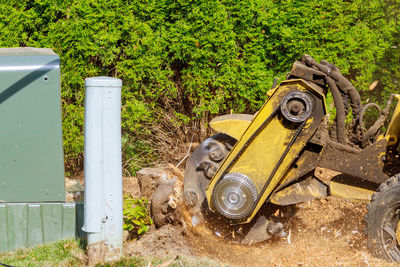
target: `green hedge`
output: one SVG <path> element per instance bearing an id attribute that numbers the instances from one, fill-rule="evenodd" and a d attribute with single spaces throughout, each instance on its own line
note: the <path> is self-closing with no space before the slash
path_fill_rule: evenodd
<path id="1" fill-rule="evenodd" d="M 359 90 L 365 90 L 372 81 L 379 79 L 380 83 L 370 100 L 375 99 L 382 101 L 387 98 L 388 92 L 399 91 L 400 64 L 398 0 L 343 1 L 319 0 L 248 0 L 244 1 L 186 0 L 112 0 L 9 0 L 0 2 L 0 47 L 32 46 L 53 48 L 60 56 L 62 64 L 62 96 L 64 145 L 67 169 L 72 171 L 81 170 L 83 142 L 82 130 L 83 124 L 84 78 L 91 76 L 106 75 L 122 78 L 123 82 L 123 130 L 124 160 L 127 171 L 148 163 L 144 158 L 158 156 L 161 135 L 157 136 L 157 130 L 180 132 L 181 136 L 191 135 L 186 126 L 195 118 L 207 121 L 212 116 L 229 112 L 254 112 L 261 106 L 274 78 L 284 79 L 293 61 L 306 52 L 317 59 L 326 59 L 335 63 L 354 83 Z M 171 139 L 166 145 L 173 146 Z"/>

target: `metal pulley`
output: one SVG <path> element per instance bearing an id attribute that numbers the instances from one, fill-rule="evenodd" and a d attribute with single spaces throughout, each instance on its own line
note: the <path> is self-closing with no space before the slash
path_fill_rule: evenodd
<path id="1" fill-rule="evenodd" d="M 311 96 L 305 92 L 299 91 L 292 91 L 285 96 L 281 102 L 280 107 L 282 115 L 288 120 L 292 122 L 297 123 L 302 122 L 308 119 L 311 114 L 313 108 Z"/>
<path id="2" fill-rule="evenodd" d="M 224 176 L 224 178 L 215 186 L 213 194 L 213 204 L 218 213 L 227 218 L 237 220 L 245 218 L 250 215 L 254 208 L 254 203 L 256 202 L 258 193 L 255 185 L 246 175 L 239 173 L 229 173 Z"/>

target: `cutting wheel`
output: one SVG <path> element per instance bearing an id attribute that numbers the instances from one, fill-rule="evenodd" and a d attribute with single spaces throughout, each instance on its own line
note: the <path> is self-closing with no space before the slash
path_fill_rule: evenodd
<path id="1" fill-rule="evenodd" d="M 254 207 L 257 197 L 257 189 L 253 182 L 249 178 L 243 174 L 239 173 L 229 173 L 224 176 L 224 178 L 215 186 L 212 197 L 213 203 L 214 208 L 223 216 L 227 218 L 236 220 L 245 218 L 250 215 Z"/>
<path id="2" fill-rule="evenodd" d="M 196 148 L 187 162 L 186 165 L 184 181 L 184 198 L 187 205 L 191 207 L 200 207 L 205 199 L 205 191 L 211 178 L 212 178 L 219 166 L 237 140 L 227 135 L 219 133 L 207 139 Z"/>

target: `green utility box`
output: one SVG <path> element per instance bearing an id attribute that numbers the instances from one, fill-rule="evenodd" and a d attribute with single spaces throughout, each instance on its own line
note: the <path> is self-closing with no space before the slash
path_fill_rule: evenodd
<path id="1" fill-rule="evenodd" d="M 75 203 L 65 203 L 64 163 L 63 159 L 60 84 L 60 59 L 51 49 L 29 48 L 0 48 L 0 157 L 0 252 L 75 236 Z"/>

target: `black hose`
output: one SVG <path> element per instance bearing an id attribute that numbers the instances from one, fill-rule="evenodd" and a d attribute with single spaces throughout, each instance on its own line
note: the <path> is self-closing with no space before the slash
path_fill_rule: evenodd
<path id="1" fill-rule="evenodd" d="M 302 60 L 307 64 L 316 68 L 324 73 L 328 76 L 335 80 L 335 82 L 339 90 L 350 97 L 351 104 L 353 115 L 353 130 L 355 133 L 359 125 L 359 116 L 362 109 L 362 105 L 360 96 L 358 92 L 348 79 L 345 78 L 340 71 L 336 66 L 325 61 L 322 61 L 323 64 L 317 63 L 311 56 L 307 55 L 303 55 Z M 361 139 L 360 137 L 357 138 Z"/>
<path id="2" fill-rule="evenodd" d="M 336 124 L 337 138 L 338 142 L 342 144 L 346 144 L 345 123 L 345 110 L 344 105 L 341 94 L 340 93 L 335 83 L 332 78 L 326 76 L 326 80 L 329 86 L 332 93 L 332 94 L 336 108 Z"/>
<path id="3" fill-rule="evenodd" d="M 391 95 L 388 100 L 385 108 L 381 111 L 378 105 L 374 103 L 370 103 L 366 105 L 365 106 L 362 110 L 360 114 L 360 126 L 364 127 L 363 126 L 363 117 L 365 110 L 366 110 L 370 107 L 374 107 L 379 111 L 380 115 L 379 117 L 371 127 L 367 130 L 362 138 L 362 143 L 361 141 L 362 148 L 364 148 L 369 145 L 369 139 L 379 131 L 379 130 L 384 124 L 389 113 L 390 106 L 393 98 L 393 95 Z"/>
<path id="4" fill-rule="evenodd" d="M 369 103 L 365 105 L 362 109 L 360 113 L 359 120 L 360 118 L 360 126 L 363 130 L 364 128 L 364 124 L 363 120 L 364 114 L 367 109 L 371 107 L 373 107 L 379 112 L 379 116 L 381 116 L 381 112 L 380 108 L 377 104 L 373 103 Z"/>
<path id="5" fill-rule="evenodd" d="M 336 83 L 338 88 L 344 93 L 350 96 L 351 105 L 353 112 L 354 119 L 357 121 L 362 108 L 362 105 L 359 93 L 358 92 L 348 79 L 343 76 L 338 68 L 332 64 L 328 64 L 325 60 L 324 63 L 326 64 L 320 64 L 315 61 L 311 56 L 307 55 L 303 55 L 303 61 L 312 66 L 314 66 L 318 69 L 323 72 L 328 76 L 334 79 Z"/>

